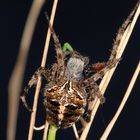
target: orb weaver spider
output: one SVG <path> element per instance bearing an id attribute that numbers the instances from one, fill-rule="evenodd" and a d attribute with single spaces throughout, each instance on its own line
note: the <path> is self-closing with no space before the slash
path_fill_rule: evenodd
<path id="1" fill-rule="evenodd" d="M 79 118 L 83 116 L 86 121 L 90 121 L 91 113 L 92 107 L 91 109 L 90 103 L 94 102 L 95 96 L 99 98 L 101 103 L 104 103 L 105 99 L 101 92 L 97 83 L 95 82 L 100 79 L 111 69 L 116 66 L 116 65 L 120 60 L 120 58 L 116 58 L 117 50 L 119 44 L 123 34 L 126 28 L 129 24 L 133 16 L 134 10 L 133 10 L 127 19 L 123 24 L 121 28 L 119 28 L 117 36 L 114 42 L 113 47 L 111 51 L 111 54 L 107 62 L 98 63 L 92 64 L 89 63 L 89 58 L 81 55 L 80 53 L 73 50 L 69 43 L 65 43 L 63 49 L 62 48 L 59 40 L 53 28 L 50 23 L 47 15 L 46 15 L 53 38 L 56 51 L 56 61 L 51 68 L 47 68 L 41 67 L 35 72 L 28 84 L 24 89 L 24 91 L 21 96 L 22 101 L 26 108 L 31 111 L 26 101 L 26 97 L 28 93 L 30 88 L 37 83 L 39 76 L 44 77 L 47 83 L 44 89 L 44 104 L 46 109 L 47 115 L 46 119 L 51 125 L 55 125 L 59 128 L 66 128 L 72 126 Z"/>

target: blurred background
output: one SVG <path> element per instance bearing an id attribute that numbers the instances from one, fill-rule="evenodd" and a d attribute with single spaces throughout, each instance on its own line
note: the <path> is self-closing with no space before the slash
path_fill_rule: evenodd
<path id="1" fill-rule="evenodd" d="M 111 48 L 118 29 L 136 4 L 137 0 L 120 0 L 114 1 L 94 0 L 59 0 L 54 25 L 55 30 L 62 44 L 68 42 L 72 45 L 74 49 L 80 52 L 81 54 L 89 56 L 91 63 L 106 61 L 109 57 Z M 8 92 L 7 88 L 10 77 L 15 64 L 19 48 L 20 41 L 25 23 L 32 1 L 28 0 L 12 1 L 6 0 L 0 2 L 0 42 L 1 46 L 0 57 L 0 113 L 0 139 L 5 140 L 6 136 L 7 122 Z M 98 140 L 102 134 L 104 130 L 116 111 L 125 92 L 140 58 L 140 16 L 139 18 L 132 35 L 127 46 L 121 61 L 109 85 L 105 94 L 106 99 L 106 103 L 99 108 L 87 139 L 89 140 L 93 139 Z M 112 131 L 108 139 L 111 140 L 121 140 L 125 139 L 130 140 L 137 140 L 139 136 L 140 122 L 140 113 L 139 109 L 140 103 L 140 76 L 139 76 L 131 94 L 124 109 Z M 45 18 L 44 13 L 46 10 L 50 16 L 50 13 L 53 1 L 47 0 L 41 11 L 36 27 L 32 42 L 25 73 L 23 87 L 27 84 L 34 71 L 40 66 L 41 62 L 48 25 Z M 20 104 L 18 118 L 16 140 L 27 140 L 30 118 L 30 114 L 23 106 L 21 102 Z M 37 116 L 36 125 L 39 126 L 43 124 L 45 120 L 45 110 L 42 101 L 42 94 L 40 94 Z M 70 140 L 74 139 L 73 129 L 69 128 L 64 130 L 59 130 L 57 134 L 57 139 L 65 139 Z M 47 64 L 48 65 L 52 64 L 55 60 L 55 54 L 53 42 L 51 42 L 48 55 Z M 42 138 L 43 131 L 34 132 L 34 140 L 38 140 Z M 32 92 L 28 97 L 28 103 L 32 106 L 33 96 Z"/>

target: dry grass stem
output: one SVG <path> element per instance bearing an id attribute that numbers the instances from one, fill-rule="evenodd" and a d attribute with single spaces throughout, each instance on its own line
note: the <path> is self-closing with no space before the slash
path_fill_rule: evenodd
<path id="1" fill-rule="evenodd" d="M 48 27 L 48 31 L 45 44 L 44 53 L 43 54 L 41 66 L 44 67 L 46 63 L 47 56 L 49 43 L 50 42 L 51 32 L 49 28 Z M 54 0 L 53 7 L 52 8 L 50 20 L 50 23 L 53 27 L 53 23 L 56 11 L 58 0 Z"/>
<path id="2" fill-rule="evenodd" d="M 47 140 L 48 130 L 49 126 L 49 122 L 48 124 L 47 119 L 45 123 L 44 135 L 43 136 L 43 140 Z"/>
<path id="3" fill-rule="evenodd" d="M 127 27 L 123 35 L 117 50 L 118 50 L 117 53 L 117 58 L 120 58 L 121 57 L 123 53 L 127 43 L 129 39 L 135 24 L 139 14 L 140 8 L 140 6 L 138 6 L 139 2 L 138 2 L 137 6 L 139 7 L 137 8 L 136 12 L 135 11 L 132 12 L 135 12 L 134 14 L 135 14 L 133 19 L 132 21 Z M 80 140 L 85 140 L 87 136 L 89 131 L 94 118 L 98 108 L 100 104 L 100 103 L 99 99 L 96 99 L 95 102 L 96 103 L 92 105 L 94 106 L 92 112 L 91 121 L 88 123 L 87 124 L 83 131 L 81 135 Z M 108 72 L 106 74 L 103 78 L 101 82 L 99 87 L 102 92 L 102 94 L 104 94 L 107 87 L 114 72 L 117 66 L 116 64 L 116 67 L 115 67 Z"/>
<path id="4" fill-rule="evenodd" d="M 30 10 L 29 14 L 27 18 L 27 21 L 25 25 L 21 41 L 19 49 L 19 53 L 17 59 L 12 75 L 9 81 L 8 94 L 9 92 L 8 99 L 8 115 L 7 132 L 7 140 L 15 140 L 16 128 L 17 121 L 17 117 L 19 102 L 19 98 L 21 90 L 23 79 L 24 72 L 26 64 L 28 54 L 32 38 L 33 34 L 37 19 L 43 4 L 44 4 L 45 0 L 34 0 Z"/>
<path id="5" fill-rule="evenodd" d="M 83 128 L 86 126 L 87 122 L 85 121 L 83 117 L 80 117 L 80 122 Z"/>
<path id="6" fill-rule="evenodd" d="M 72 125 L 74 133 L 77 140 L 79 139 L 79 137 L 77 129 L 75 124 L 73 124 L 73 127 Z"/>
<path id="7" fill-rule="evenodd" d="M 112 129 L 120 114 L 123 109 L 126 102 L 127 101 L 130 94 L 135 83 L 138 76 L 140 72 L 140 62 L 139 62 L 137 67 L 132 78 L 125 94 L 119 107 L 116 113 L 113 118 L 110 122 L 103 134 L 101 138 L 99 139 L 102 140 L 106 140 Z"/>
<path id="8" fill-rule="evenodd" d="M 38 99 L 40 91 L 41 85 L 41 77 L 39 77 L 38 80 L 35 93 L 33 107 L 33 111 L 31 115 L 30 125 L 28 137 L 28 140 L 32 140 L 34 127 L 35 123 L 36 115 L 37 107 Z M 46 40 L 44 51 L 41 64 L 42 67 L 45 67 L 47 56 L 49 44 L 50 41 L 51 33 L 50 29 L 48 29 Z M 59 0 L 54 0 L 52 11 L 50 21 L 51 25 L 53 25 L 54 18 L 55 14 L 58 1 Z M 45 133 L 44 134 L 45 136 Z"/>

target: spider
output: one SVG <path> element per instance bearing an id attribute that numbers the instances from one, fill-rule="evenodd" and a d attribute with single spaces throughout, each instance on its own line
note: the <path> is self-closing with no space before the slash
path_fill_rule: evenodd
<path id="1" fill-rule="evenodd" d="M 111 51 L 111 54 L 107 62 L 98 63 L 92 64 L 89 63 L 89 58 L 80 54 L 80 53 L 73 50 L 71 51 L 63 51 L 59 40 L 53 28 L 50 23 L 47 15 L 46 15 L 49 25 L 50 30 L 53 38 L 56 51 L 56 61 L 51 68 L 47 68 L 41 67 L 35 72 L 28 84 L 24 89 L 24 91 L 21 96 L 22 101 L 26 108 L 30 111 L 32 111 L 28 106 L 26 101 L 26 97 L 30 88 L 34 85 L 36 86 L 37 81 L 39 76 L 44 77 L 47 82 L 43 92 L 44 100 L 44 104 L 46 111 L 46 118 L 49 124 L 57 126 L 59 128 L 66 128 L 72 126 L 80 117 L 84 117 L 87 122 L 90 121 L 91 113 L 92 108 L 91 108 L 90 104 L 94 101 L 95 97 L 99 98 L 101 103 L 104 103 L 105 99 L 101 92 L 97 83 L 97 81 L 103 77 L 106 73 L 108 71 L 114 67 L 120 60 L 120 58 L 116 58 L 117 48 L 120 42 L 122 36 L 131 19 L 133 14 L 131 13 L 127 20 L 123 23 L 122 27 L 118 31 L 118 33 L 115 41 L 114 42 L 113 47 Z M 64 47 L 71 45 L 65 42 Z"/>

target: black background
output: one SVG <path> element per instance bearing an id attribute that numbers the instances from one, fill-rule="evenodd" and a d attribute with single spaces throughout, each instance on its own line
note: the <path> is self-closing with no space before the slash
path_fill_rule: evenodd
<path id="1" fill-rule="evenodd" d="M 119 0 L 115 1 L 95 0 L 59 0 L 54 26 L 57 33 L 62 44 L 65 42 L 70 42 L 74 49 L 85 55 L 89 56 L 92 63 L 104 61 L 108 59 L 110 53 L 109 51 L 112 47 L 113 39 L 115 38 L 117 30 L 121 25 L 135 5 L 138 0 Z M 7 97 L 8 93 L 7 92 L 8 81 L 15 63 L 18 52 L 21 36 L 28 12 L 32 2 L 31 0 L 9 1 L 6 0 L 0 3 L 0 43 L 1 47 L 0 54 L 0 139 L 2 140 L 6 139 L 7 103 L 8 105 Z M 106 98 L 106 103 L 102 106 L 100 108 L 96 116 L 88 136 L 87 140 L 98 140 L 115 112 L 124 94 L 140 58 L 140 38 L 139 40 L 140 32 L 140 18 L 139 18 L 130 40 L 129 41 L 121 62 L 116 71 L 105 94 Z M 139 109 L 140 103 L 140 77 L 139 77 L 134 87 L 131 95 L 124 109 L 112 131 L 108 139 L 111 140 L 136 140 L 139 138 L 140 122 L 140 113 Z M 33 73 L 40 66 L 44 45 L 48 25 L 45 18 L 44 13 L 46 11 L 50 14 L 53 1 L 47 0 L 42 10 L 37 23 L 27 63 L 23 87 L 25 86 Z M 16 140 L 27 140 L 28 132 L 30 117 L 30 113 L 25 109 L 21 103 L 20 104 L 18 120 Z M 43 125 L 45 118 L 45 112 L 42 103 L 42 97 L 40 97 L 36 125 Z M 72 129 L 67 129 L 65 130 L 59 130 L 57 134 L 57 139 L 65 139 L 69 140 L 74 139 L 74 137 Z M 54 62 L 55 55 L 53 43 L 51 43 L 49 50 L 49 54 L 47 62 L 48 65 Z M 34 139 L 37 140 L 41 139 L 43 132 L 34 132 Z M 30 95 L 29 102 L 32 102 L 33 95 Z"/>

